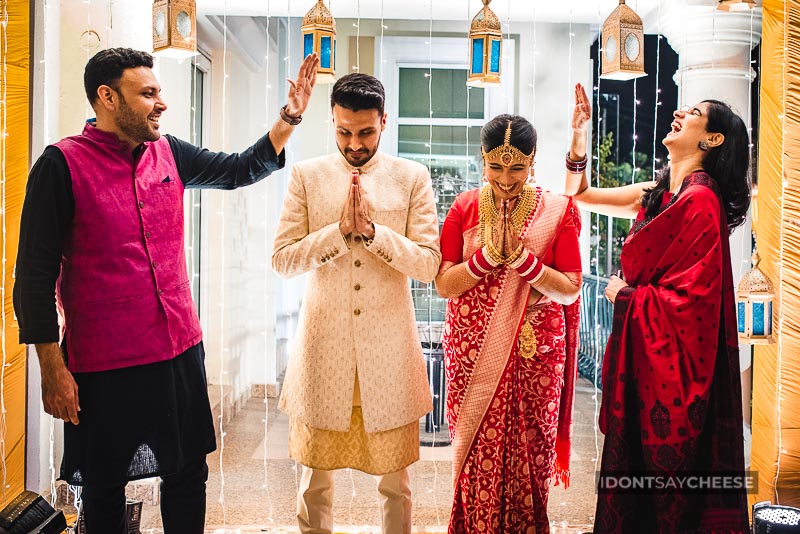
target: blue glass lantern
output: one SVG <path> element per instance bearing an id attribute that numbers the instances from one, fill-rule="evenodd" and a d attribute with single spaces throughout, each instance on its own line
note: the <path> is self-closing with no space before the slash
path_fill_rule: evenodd
<path id="1" fill-rule="evenodd" d="M 502 57 L 502 33 L 500 21 L 496 15 L 489 7 L 490 0 L 483 0 L 484 7 L 473 19 L 469 33 L 470 51 L 470 67 L 467 86 L 483 87 L 490 84 L 500 84 Z"/>
<path id="2" fill-rule="evenodd" d="M 737 329 L 740 342 L 751 344 L 769 344 L 774 342 L 772 335 L 772 325 L 774 290 L 771 280 L 758 268 L 760 258 L 757 251 L 752 256 L 753 268 L 742 278 L 737 291 Z"/>
<path id="3" fill-rule="evenodd" d="M 335 75 L 336 38 L 335 22 L 330 12 L 322 0 L 319 0 L 305 16 L 301 28 L 303 39 L 303 58 L 316 51 L 319 56 L 320 62 L 317 72 L 316 82 L 322 84 L 332 83 L 336 82 Z"/>

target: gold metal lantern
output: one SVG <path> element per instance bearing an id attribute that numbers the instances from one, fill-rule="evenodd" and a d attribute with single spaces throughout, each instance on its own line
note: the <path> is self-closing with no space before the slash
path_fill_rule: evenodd
<path id="1" fill-rule="evenodd" d="M 316 4 L 305 15 L 301 29 L 303 40 L 303 56 L 305 57 L 314 52 L 318 54 L 320 61 L 316 81 L 323 84 L 335 82 L 336 34 L 335 21 L 331 13 L 322 0 L 318 0 Z"/>
<path id="2" fill-rule="evenodd" d="M 196 6 L 194 0 L 155 0 L 153 6 L 153 18 L 152 22 L 153 36 L 153 51 L 160 56 L 180 59 L 197 55 L 196 18 Z"/>
<path id="3" fill-rule="evenodd" d="M 625 0 L 620 0 L 619 4 L 604 23 L 602 31 L 602 66 L 601 79 L 628 80 L 647 75 L 644 69 L 644 39 L 643 24 L 641 19 L 636 12 L 625 4 Z"/>
<path id="4" fill-rule="evenodd" d="M 756 7 L 756 4 L 755 0 L 720 0 L 719 4 L 717 9 L 723 11 L 748 11 Z"/>
<path id="5" fill-rule="evenodd" d="M 501 83 L 502 45 L 502 31 L 500 21 L 496 15 L 489 7 L 491 0 L 483 0 L 484 6 L 472 21 L 469 34 L 470 50 L 470 68 L 467 86 L 483 87 L 487 85 Z"/>
<path id="6" fill-rule="evenodd" d="M 758 268 L 760 258 L 756 250 L 752 257 L 753 268 L 742 278 L 737 290 L 737 329 L 740 342 L 752 344 L 769 344 L 774 342 L 772 335 L 772 323 L 774 292 L 773 285 L 769 277 Z"/>

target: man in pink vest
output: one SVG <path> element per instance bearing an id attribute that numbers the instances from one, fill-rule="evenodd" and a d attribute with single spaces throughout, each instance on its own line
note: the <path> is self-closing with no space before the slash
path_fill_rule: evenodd
<path id="1" fill-rule="evenodd" d="M 64 420 L 64 455 L 59 478 L 83 487 L 82 497 L 88 534 L 126 534 L 125 487 L 129 480 L 161 476 L 161 510 L 165 534 L 201 534 L 204 530 L 207 475 L 206 455 L 217 448 L 207 392 L 202 336 L 190 289 L 184 253 L 183 188 L 232 189 L 254 183 L 285 165 L 284 146 L 308 104 L 316 78 L 317 56 L 307 56 L 289 90 L 288 100 L 272 129 L 248 149 L 238 154 L 213 153 L 159 132 L 159 118 L 167 108 L 152 70 L 153 58 L 148 53 L 122 48 L 102 50 L 87 62 L 84 75 L 85 92 L 96 114 L 96 121 L 87 121 L 82 134 L 66 138 L 46 149 L 31 170 L 22 214 L 14 300 L 22 343 L 35 344 L 41 368 L 42 396 L 45 412 Z M 63 331 L 59 328 L 56 301 L 63 314 Z"/>

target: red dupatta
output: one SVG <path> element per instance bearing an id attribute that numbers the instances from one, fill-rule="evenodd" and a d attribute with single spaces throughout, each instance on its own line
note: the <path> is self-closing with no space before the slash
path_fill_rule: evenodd
<path id="1" fill-rule="evenodd" d="M 619 291 L 614 306 L 614 324 L 603 362 L 603 397 L 599 423 L 605 437 L 600 477 L 648 475 L 713 474 L 744 474 L 739 356 L 735 318 L 735 308 L 726 216 L 716 183 L 705 172 L 687 176 L 677 197 L 650 222 L 639 220 L 623 247 L 621 259 L 625 280 L 631 285 Z M 672 489 L 645 494 L 601 489 L 598 500 L 594 533 L 746 532 L 748 525 L 745 490 L 701 494 Z"/>

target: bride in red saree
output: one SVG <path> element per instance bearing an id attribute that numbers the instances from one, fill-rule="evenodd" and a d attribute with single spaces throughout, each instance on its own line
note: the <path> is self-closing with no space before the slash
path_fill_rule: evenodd
<path id="1" fill-rule="evenodd" d="M 579 213 L 572 198 L 550 194 L 527 184 L 532 168 L 537 135 L 531 124 L 520 116 L 500 115 L 485 125 L 480 134 L 487 186 L 458 195 L 443 225 L 441 239 L 443 261 L 435 283 L 440 294 L 449 299 L 443 338 L 447 379 L 447 415 L 453 447 L 454 496 L 449 533 L 549 533 L 547 505 L 550 484 L 568 485 L 572 413 L 577 364 L 579 306 L 577 302 L 581 286 L 581 266 L 578 241 Z"/>
<path id="2" fill-rule="evenodd" d="M 605 436 L 593 533 L 749 533 L 744 468 L 741 391 L 734 291 L 728 235 L 733 228 L 744 222 L 750 199 L 748 135 L 743 121 L 725 103 L 709 100 L 675 112 L 672 127 L 663 142 L 670 154 L 670 165 L 652 182 L 608 189 L 588 187 L 585 172 L 567 173 L 567 188 L 584 209 L 636 220 L 620 254 L 623 278 L 612 276 L 605 294 L 614 305 L 613 329 L 603 361 L 603 393 L 599 424 Z M 592 113 L 584 89 L 578 84 L 573 122 L 574 135 L 569 160 L 585 160 L 587 129 Z M 660 484 L 646 491 L 623 490 L 634 480 L 650 478 Z M 681 481 L 694 480 L 694 485 L 682 489 Z M 720 489 L 722 476 L 733 482 Z"/>

